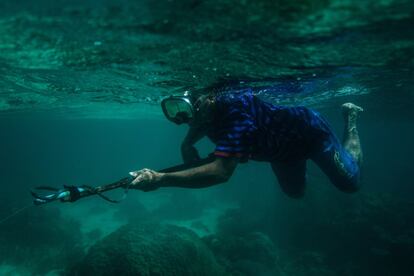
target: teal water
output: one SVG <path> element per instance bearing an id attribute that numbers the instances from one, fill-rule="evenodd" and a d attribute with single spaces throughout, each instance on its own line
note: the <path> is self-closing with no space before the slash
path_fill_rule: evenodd
<path id="1" fill-rule="evenodd" d="M 328 118 L 337 133 L 341 136 L 343 124 L 339 104 L 352 100 L 365 108 L 359 124 L 364 154 L 363 189 L 355 195 L 344 194 L 334 188 L 316 166 L 309 164 L 308 183 L 305 199 L 293 200 L 282 193 L 268 164 L 251 162 L 239 166 L 228 183 L 201 190 L 167 188 L 148 193 L 132 190 L 121 204 L 114 205 L 97 198 L 82 199 L 78 202 L 31 207 L 0 223 L 0 275 L 278 275 L 413 275 L 414 243 L 412 168 L 414 130 L 414 4 L 410 1 L 340 1 L 332 0 L 310 1 L 189 1 L 26 1 L 20 0 L 0 2 L 0 220 L 31 204 L 30 188 L 40 185 L 102 185 L 126 176 L 129 171 L 145 168 L 161 169 L 181 162 L 179 147 L 187 128 L 173 125 L 163 118 L 159 103 L 161 97 L 189 89 L 204 88 L 220 79 L 245 80 L 244 85 L 260 86 L 271 83 L 282 87 L 277 91 L 260 93 L 261 98 L 274 103 L 292 105 L 301 104 L 317 109 Z M 197 145 L 204 156 L 211 152 L 214 145 L 205 139 Z M 192 231 L 167 227 L 160 224 L 172 224 Z M 115 191 L 109 194 L 118 199 L 123 192 Z M 285 93 L 287 86 L 295 92 Z"/>

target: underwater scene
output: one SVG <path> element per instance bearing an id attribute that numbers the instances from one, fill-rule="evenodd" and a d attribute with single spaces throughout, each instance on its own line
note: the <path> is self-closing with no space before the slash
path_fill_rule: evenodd
<path id="1" fill-rule="evenodd" d="M 407 0 L 32 0 L 0 0 L 0 275 L 117 275 L 354 276 L 414 276 L 414 1 Z"/>

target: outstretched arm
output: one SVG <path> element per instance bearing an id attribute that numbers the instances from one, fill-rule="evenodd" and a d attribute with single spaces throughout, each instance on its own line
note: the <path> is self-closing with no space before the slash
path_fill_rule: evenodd
<path id="1" fill-rule="evenodd" d="M 238 163 L 238 158 L 216 158 L 213 162 L 197 167 L 182 171 L 167 173 L 161 173 L 146 169 L 140 171 L 134 172 L 133 176 L 137 176 L 132 183 L 132 188 L 148 191 L 154 190 L 160 187 L 171 187 L 194 188 L 202 188 L 207 187 L 228 181 Z"/>
<path id="2" fill-rule="evenodd" d="M 173 186 L 177 187 L 194 188 L 201 188 L 210 186 L 225 182 L 227 182 L 233 173 L 237 165 L 238 161 L 236 158 L 216 158 L 213 162 L 194 168 L 182 171 L 170 173 L 166 173 L 162 175 L 160 183 L 162 187 L 169 187 Z"/>

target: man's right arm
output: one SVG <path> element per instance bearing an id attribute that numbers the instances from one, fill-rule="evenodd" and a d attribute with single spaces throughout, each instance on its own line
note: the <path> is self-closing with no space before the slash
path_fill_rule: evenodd
<path id="1" fill-rule="evenodd" d="M 188 132 L 181 146 L 181 151 L 183 159 L 186 164 L 196 161 L 200 159 L 197 149 L 193 145 L 206 135 L 205 134 L 200 128 L 190 127 Z"/>

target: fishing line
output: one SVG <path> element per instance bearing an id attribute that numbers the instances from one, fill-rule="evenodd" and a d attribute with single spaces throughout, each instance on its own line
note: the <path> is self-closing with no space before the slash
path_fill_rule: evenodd
<path id="1" fill-rule="evenodd" d="M 29 204 L 31 205 L 28 205 L 17 210 L 8 216 L 0 220 L 0 224 L 1 224 L 11 218 L 17 215 L 27 209 L 33 206 L 33 204 Z"/>

